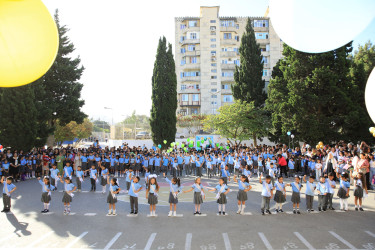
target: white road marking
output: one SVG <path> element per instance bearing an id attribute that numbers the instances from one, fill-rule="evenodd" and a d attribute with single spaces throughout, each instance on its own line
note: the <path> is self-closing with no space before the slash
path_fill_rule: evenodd
<path id="1" fill-rule="evenodd" d="M 271 245 L 265 236 L 264 233 L 260 232 L 258 232 L 258 234 L 261 239 L 268 250 L 272 250 L 273 249 Z"/>
<path id="2" fill-rule="evenodd" d="M 345 211 L 340 210 L 336 209 L 338 210 L 334 210 L 335 212 L 340 213 L 344 213 Z"/>
<path id="3" fill-rule="evenodd" d="M 365 231 L 366 233 L 375 238 L 375 234 L 369 231 Z"/>
<path id="4" fill-rule="evenodd" d="M 329 231 L 329 233 L 335 237 L 337 239 L 347 246 L 350 248 L 348 249 L 356 249 L 356 247 L 355 247 L 347 241 L 340 236 L 334 232 L 333 231 Z"/>
<path id="5" fill-rule="evenodd" d="M 84 216 L 95 216 L 97 214 L 95 213 L 85 213 Z"/>
<path id="6" fill-rule="evenodd" d="M 145 247 L 144 250 L 150 250 L 153 242 L 154 241 L 157 234 L 156 233 L 152 233 L 149 238 Z"/>
<path id="7" fill-rule="evenodd" d="M 187 233 L 186 235 L 185 250 L 191 250 L 192 235 L 191 233 Z"/>
<path id="8" fill-rule="evenodd" d="M 137 214 L 127 214 L 128 217 L 137 217 L 139 215 Z"/>
<path id="9" fill-rule="evenodd" d="M 231 244 L 227 233 L 223 233 L 222 235 L 224 240 L 225 245 L 225 249 L 227 250 L 231 250 L 232 248 L 231 249 Z"/>
<path id="10" fill-rule="evenodd" d="M 158 215 L 157 214 L 153 215 L 147 214 L 147 217 L 158 217 Z"/>
<path id="11" fill-rule="evenodd" d="M 240 215 L 252 215 L 252 213 L 250 212 L 244 212 L 244 213 Z"/>
<path id="12" fill-rule="evenodd" d="M 294 233 L 300 241 L 304 244 L 305 244 L 306 247 L 311 250 L 314 249 L 315 249 L 302 235 L 298 232 L 294 232 Z"/>
<path id="13" fill-rule="evenodd" d="M 84 232 L 76 238 L 66 246 L 64 247 L 66 248 L 70 248 L 85 236 L 88 232 Z"/>
<path id="14" fill-rule="evenodd" d="M 197 214 L 194 216 L 198 217 L 202 217 L 203 215 L 203 217 L 208 215 L 206 214 L 199 214 L 201 215 Z"/>
<path id="15" fill-rule="evenodd" d="M 108 242 L 108 243 L 104 248 L 104 250 L 106 250 L 110 249 L 110 248 L 116 241 L 121 235 L 122 233 L 120 232 L 118 233 L 112 238 L 110 242 Z"/>
<path id="16" fill-rule="evenodd" d="M 31 248 L 33 247 L 40 242 L 41 242 L 46 238 L 50 236 L 50 235 L 54 233 L 54 231 L 51 231 L 47 233 L 40 237 L 35 241 L 28 245 L 26 248 Z"/>

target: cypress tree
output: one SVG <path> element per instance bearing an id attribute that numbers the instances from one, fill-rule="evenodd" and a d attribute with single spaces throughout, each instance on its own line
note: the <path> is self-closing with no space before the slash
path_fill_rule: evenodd
<path id="1" fill-rule="evenodd" d="M 259 107 L 264 105 L 266 98 L 266 94 L 264 90 L 265 82 L 262 78 L 263 74 L 263 64 L 261 52 L 259 45 L 256 41 L 254 31 L 252 27 L 250 18 L 248 18 L 247 23 L 244 34 L 241 39 L 241 44 L 239 50 L 241 63 L 239 67 L 237 65 L 234 73 L 234 77 L 235 83 L 232 87 L 233 95 L 235 99 L 248 102 L 254 102 L 255 107 Z"/>
<path id="2" fill-rule="evenodd" d="M 164 148 L 175 140 L 177 117 L 176 119 L 177 99 L 177 80 L 175 70 L 175 63 L 173 57 L 171 44 L 167 44 L 166 38 L 164 37 L 159 39 L 159 42 L 157 50 L 156 59 L 154 65 L 152 80 L 152 103 L 150 123 L 153 141 L 156 145 L 161 144 Z M 164 139 L 168 142 L 166 146 L 163 142 Z"/>
<path id="3" fill-rule="evenodd" d="M 35 105 L 34 98 L 35 98 L 32 86 L 27 85 L 25 86 L 10 88 L 2 88 L 0 91 L 0 104 L 1 108 L 0 111 L 0 143 L 6 147 L 10 147 L 14 150 L 29 150 L 34 147 L 37 135 L 37 111 Z"/>

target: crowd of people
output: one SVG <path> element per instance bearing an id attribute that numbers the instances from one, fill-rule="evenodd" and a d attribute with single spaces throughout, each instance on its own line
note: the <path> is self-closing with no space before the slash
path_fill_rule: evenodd
<path id="1" fill-rule="evenodd" d="M 276 205 L 276 212 L 283 212 L 282 206 L 286 198 L 286 188 L 290 186 L 292 193 L 293 213 L 299 214 L 300 195 L 303 182 L 306 182 L 306 207 L 308 212 L 313 211 L 314 194 L 318 195 L 318 211 L 333 209 L 332 199 L 335 192 L 340 197 L 340 210 L 348 210 L 347 200 L 351 185 L 354 185 L 355 209 L 363 211 L 362 198 L 366 196 L 368 189 L 372 189 L 375 179 L 375 165 L 374 154 L 365 142 L 358 144 L 340 142 L 317 149 L 305 144 L 300 147 L 289 148 L 285 145 L 267 146 L 239 145 L 223 148 L 209 146 L 198 151 L 194 147 L 187 150 L 175 146 L 170 153 L 155 146 L 149 149 L 144 146 L 130 147 L 125 143 L 120 147 L 103 148 L 97 140 L 90 148 L 75 148 L 71 147 L 61 148 L 34 149 L 29 152 L 6 150 L 0 154 L 0 171 L 1 181 L 4 185 L 3 191 L 4 213 L 10 210 L 10 194 L 16 190 L 14 182 L 37 178 L 42 186 L 42 201 L 44 205 L 43 213 L 49 212 L 49 204 L 52 191 L 56 190 L 59 182 L 64 183 L 64 214 L 70 214 L 70 205 L 75 191 L 81 191 L 83 178 L 90 178 L 91 191 L 95 191 L 98 183 L 102 186 L 102 192 L 106 193 L 106 186 L 109 185 L 109 193 L 107 199 L 109 206 L 109 215 L 116 215 L 115 206 L 117 195 L 121 190 L 118 184 L 119 177 L 126 180 L 126 192 L 130 196 L 131 214 L 138 214 L 138 192 L 144 188 L 150 207 L 150 216 L 155 215 L 159 186 L 157 181 L 164 178 L 170 186 L 170 216 L 175 215 L 179 194 L 194 191 L 195 215 L 199 215 L 204 196 L 204 189 L 216 192 L 219 205 L 219 214 L 225 214 L 226 195 L 229 191 L 228 183 L 231 179 L 238 184 L 238 213 L 243 215 L 247 198 L 247 192 L 251 190 L 250 179 L 256 178 L 262 186 L 262 198 L 261 213 L 270 213 L 270 200 L 274 198 Z M 195 184 L 188 190 L 182 191 L 180 180 L 185 176 L 195 176 Z M 200 180 L 203 176 L 209 178 L 218 178 L 218 185 L 214 188 L 203 187 Z M 140 183 L 141 176 L 145 177 L 146 183 L 145 188 Z M 291 184 L 283 183 L 286 178 L 292 178 Z M 75 175 L 75 185 L 71 182 Z"/>

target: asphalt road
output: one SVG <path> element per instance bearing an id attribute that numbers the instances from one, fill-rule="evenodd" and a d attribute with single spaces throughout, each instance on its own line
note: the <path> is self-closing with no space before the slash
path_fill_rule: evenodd
<path id="1" fill-rule="evenodd" d="M 147 217 L 149 207 L 146 203 L 144 191 L 140 192 L 140 214 L 136 217 L 127 217 L 130 210 L 127 194 L 120 194 L 117 206 L 117 216 L 107 216 L 106 194 L 87 192 L 89 188 L 89 180 L 85 181 L 83 185 L 84 192 L 75 194 L 72 205 L 72 215 L 63 215 L 62 192 L 56 191 L 52 194 L 51 213 L 41 215 L 42 205 L 40 201 L 41 186 L 35 179 L 15 184 L 19 187 L 12 198 L 12 213 L 0 213 L 0 248 L 42 248 L 47 249 L 60 248 L 111 249 L 199 249 L 203 250 L 224 249 L 375 249 L 375 201 L 373 191 L 364 202 L 365 212 L 354 212 L 354 199 L 352 193 L 349 199 L 350 211 L 346 212 L 333 211 L 307 214 L 305 210 L 305 196 L 301 195 L 301 215 L 292 215 L 292 205 L 290 201 L 291 191 L 287 192 L 287 202 L 284 206 L 285 213 L 262 216 L 260 212 L 260 186 L 253 177 L 253 190 L 249 192 L 245 215 L 236 215 L 237 184 L 228 184 L 232 191 L 228 195 L 227 216 L 219 216 L 214 193 L 207 193 L 201 212 L 206 216 L 194 216 L 193 193 L 182 194 L 179 198 L 178 211 L 179 217 L 166 217 L 170 207 L 167 202 L 169 188 L 160 177 L 159 182 L 161 187 L 156 217 Z M 215 186 L 217 179 L 203 178 L 203 186 Z M 189 177 L 182 180 L 185 191 L 193 182 L 193 178 Z M 335 208 L 339 207 L 338 199 L 334 197 Z M 124 188 L 125 181 L 121 177 L 120 186 Z M 275 203 L 271 201 L 271 207 L 273 212 Z M 317 196 L 313 206 L 317 207 Z"/>

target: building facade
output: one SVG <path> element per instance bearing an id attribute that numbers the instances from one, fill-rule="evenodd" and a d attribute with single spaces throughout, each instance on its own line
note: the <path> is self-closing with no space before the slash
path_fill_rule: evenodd
<path id="1" fill-rule="evenodd" d="M 200 7 L 200 17 L 175 17 L 175 52 L 177 83 L 178 103 L 177 113 L 182 115 L 201 114 L 216 114 L 218 108 L 223 105 L 233 103 L 233 99 L 231 86 L 234 82 L 234 75 L 235 65 L 240 65 L 239 46 L 240 48 L 241 39 L 246 27 L 248 17 L 219 17 L 219 6 L 212 7 Z M 275 32 L 268 17 L 250 17 L 254 28 L 256 38 L 262 51 L 264 65 L 263 78 L 266 82 L 266 87 L 269 82 L 272 70 L 275 65 L 282 55 L 282 42 Z"/>

